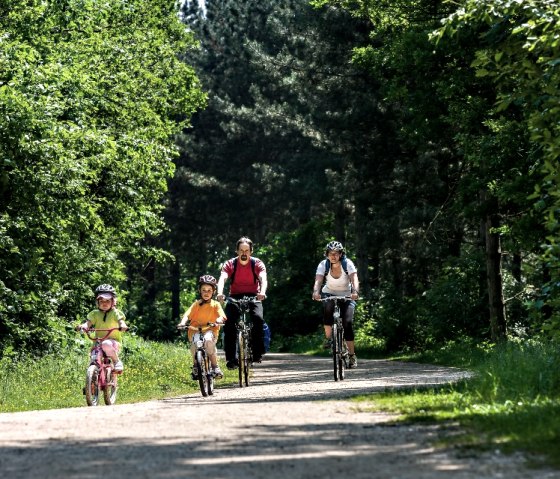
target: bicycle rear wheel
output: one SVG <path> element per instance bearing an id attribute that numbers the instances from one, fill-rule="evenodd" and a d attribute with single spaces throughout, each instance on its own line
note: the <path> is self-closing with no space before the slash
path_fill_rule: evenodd
<path id="1" fill-rule="evenodd" d="M 114 373 L 110 367 L 105 368 L 106 374 L 106 383 L 103 390 L 104 401 L 106 405 L 111 405 L 115 404 L 117 395 L 117 380 L 118 374 Z"/>
<path id="2" fill-rule="evenodd" d="M 88 406 L 97 406 L 99 399 L 99 387 L 98 383 L 99 373 L 99 367 L 95 364 L 90 364 L 86 372 L 86 380 L 85 391 L 86 401 Z"/>
<path id="3" fill-rule="evenodd" d="M 197 351 L 195 359 L 198 376 L 198 380 L 201 393 L 204 397 L 208 396 L 208 378 L 207 371 L 205 365 L 205 359 L 201 350 Z"/>

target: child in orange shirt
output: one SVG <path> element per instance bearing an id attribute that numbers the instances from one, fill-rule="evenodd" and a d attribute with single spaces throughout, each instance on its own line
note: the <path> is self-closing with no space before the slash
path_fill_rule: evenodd
<path id="1" fill-rule="evenodd" d="M 191 352 L 193 356 L 193 364 L 196 351 L 196 340 L 204 339 L 205 350 L 209 357 L 215 378 L 219 379 L 224 376 L 218 364 L 216 347 L 219 331 L 219 324 L 223 324 L 226 319 L 224 312 L 220 303 L 213 299 L 217 286 L 217 281 L 212 275 L 204 275 L 200 277 L 198 285 L 201 299 L 195 301 L 186 311 L 178 327 L 185 326 L 188 320 L 191 327 L 205 327 L 210 323 L 218 324 L 202 334 L 189 328 L 188 331 L 188 338 L 191 344 Z M 193 365 L 192 378 L 197 379 L 197 368 Z"/>

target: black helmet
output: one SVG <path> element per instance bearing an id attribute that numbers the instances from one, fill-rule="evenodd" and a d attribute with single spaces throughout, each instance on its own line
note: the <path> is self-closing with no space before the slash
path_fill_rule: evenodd
<path id="1" fill-rule="evenodd" d="M 329 251 L 337 251 L 341 253 L 341 255 L 344 255 L 345 253 L 344 247 L 343 247 L 342 243 L 341 243 L 337 241 L 332 241 L 327 244 L 325 251 L 325 255 L 328 255 Z"/>
<path id="2" fill-rule="evenodd" d="M 213 276 L 209 275 L 204 275 L 199 278 L 198 286 L 199 284 L 199 290 L 202 285 L 207 284 L 212 286 L 214 291 L 216 291 L 217 287 L 217 281 Z"/>
<path id="3" fill-rule="evenodd" d="M 117 294 L 115 289 L 114 288 L 114 287 L 109 284 L 102 284 L 97 287 L 95 291 L 95 295 L 96 299 L 101 296 L 105 297 L 108 299 L 110 299 L 106 296 L 110 296 L 112 298 L 116 298 Z"/>

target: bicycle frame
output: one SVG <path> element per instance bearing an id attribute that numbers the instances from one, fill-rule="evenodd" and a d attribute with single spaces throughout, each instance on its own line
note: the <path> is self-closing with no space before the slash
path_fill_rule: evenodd
<path id="1" fill-rule="evenodd" d="M 86 372 L 86 384 L 83 390 L 86 400 L 87 406 L 95 406 L 99 404 L 99 391 L 103 392 L 104 401 L 106 405 L 111 405 L 116 402 L 118 383 L 117 377 L 120 372 L 114 370 L 113 364 L 110 359 L 103 350 L 101 345 L 103 341 L 108 338 L 111 333 L 120 328 L 98 329 L 91 328 L 83 331 L 86 335 L 93 343 L 90 353 L 90 362 Z M 96 331 L 107 333 L 100 338 L 90 335 Z"/>
<path id="2" fill-rule="evenodd" d="M 259 303 L 255 296 L 245 296 L 239 299 L 228 298 L 228 302 L 231 302 L 239 308 L 240 316 L 236 325 L 237 333 L 238 372 L 239 386 L 243 388 L 244 384 L 247 388 L 250 383 L 250 372 L 253 362 L 251 340 L 251 335 L 252 323 L 249 314 L 249 303 Z"/>
<path id="3" fill-rule="evenodd" d="M 349 356 L 348 349 L 346 342 L 344 339 L 344 329 L 340 312 L 340 301 L 348 301 L 352 298 L 344 296 L 331 296 L 320 299 L 322 301 L 334 301 L 334 306 L 333 321 L 331 338 L 332 340 L 332 350 L 334 381 L 344 380 L 345 376 L 345 371 L 348 366 L 348 360 Z"/>
<path id="4" fill-rule="evenodd" d="M 197 332 L 203 337 L 195 341 L 196 349 L 194 363 L 197 369 L 198 380 L 200 389 L 202 396 L 206 397 L 213 394 L 214 388 L 214 373 L 211 366 L 210 359 L 205 348 L 205 344 L 204 333 L 217 325 L 222 326 L 223 324 L 210 322 L 204 327 L 201 326 L 197 327 L 189 325 L 177 328 L 180 329 L 189 329 Z"/>

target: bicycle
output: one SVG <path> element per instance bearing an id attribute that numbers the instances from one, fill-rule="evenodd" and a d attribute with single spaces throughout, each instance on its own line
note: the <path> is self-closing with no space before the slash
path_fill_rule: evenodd
<path id="1" fill-rule="evenodd" d="M 342 296 L 330 296 L 321 299 L 320 301 L 334 301 L 334 307 L 332 331 L 331 337 L 332 341 L 332 349 L 334 381 L 344 380 L 345 376 L 345 371 L 348 366 L 349 353 L 347 345 L 344 339 L 344 330 L 342 320 L 340 313 L 340 302 L 350 300 L 350 297 Z"/>
<path id="2" fill-rule="evenodd" d="M 205 348 L 205 344 L 204 333 L 217 325 L 222 326 L 224 325 L 220 323 L 216 323 L 210 322 L 204 327 L 201 326 L 197 327 L 189 325 L 178 326 L 178 329 L 183 330 L 189 329 L 197 332 L 201 336 L 193 338 L 197 349 L 195 353 L 194 364 L 196 368 L 199 385 L 202 396 L 206 397 L 213 394 L 214 390 L 214 381 L 215 377 L 210 360 Z"/>
<path id="3" fill-rule="evenodd" d="M 253 361 L 251 342 L 251 335 L 252 323 L 249 314 L 249 304 L 261 302 L 255 298 L 257 297 L 245 296 L 240 299 L 227 298 L 229 301 L 237 305 L 240 312 L 240 316 L 236 325 L 237 331 L 237 339 L 238 371 L 239 387 L 248 387 L 250 383 L 250 372 Z"/>
<path id="4" fill-rule="evenodd" d="M 83 392 L 88 406 L 97 406 L 99 403 L 99 397 L 100 391 L 102 391 L 105 405 L 112 405 L 116 403 L 118 384 L 118 376 L 123 371 L 115 371 L 112 363 L 110 359 L 103 350 L 101 345 L 103 340 L 107 339 L 112 332 L 121 328 L 100 329 L 91 328 L 82 330 L 90 340 L 94 342 L 90 352 L 90 362 L 86 372 L 86 383 Z M 95 331 L 100 332 L 106 332 L 105 336 L 100 338 L 91 336 Z"/>

